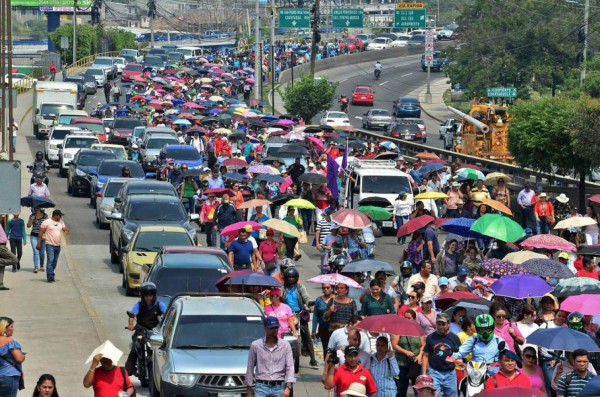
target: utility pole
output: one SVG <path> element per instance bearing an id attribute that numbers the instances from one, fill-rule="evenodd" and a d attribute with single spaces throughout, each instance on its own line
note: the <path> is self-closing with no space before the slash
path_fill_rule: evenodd
<path id="1" fill-rule="evenodd" d="M 73 30 L 72 59 L 72 65 L 73 63 L 74 65 L 77 60 L 77 34 L 76 36 L 77 28 L 77 0 L 74 0 L 73 15 Z"/>
<path id="2" fill-rule="evenodd" d="M 154 24 L 153 22 L 156 17 L 156 7 L 155 0 L 149 0 L 147 4 L 148 8 L 148 15 L 150 19 L 149 21 L 150 29 L 150 47 L 153 48 L 154 46 Z"/>
<path id="3" fill-rule="evenodd" d="M 315 0 L 315 2 L 312 9 L 313 13 L 313 18 L 311 22 L 312 30 L 312 38 L 310 60 L 310 74 L 314 79 L 315 72 L 316 60 L 316 56 L 318 45 L 318 41 L 320 41 L 320 35 L 318 31 L 320 19 L 319 13 L 320 5 L 320 0 Z"/>
<path id="4" fill-rule="evenodd" d="M 275 61 L 275 53 L 274 49 L 275 41 L 275 0 L 271 0 L 271 14 L 270 45 L 270 51 L 269 55 L 270 59 L 271 75 L 271 98 L 272 114 L 275 115 L 275 68 L 276 70 Z"/>
<path id="5" fill-rule="evenodd" d="M 589 14 L 589 6 L 590 8 L 589 0 L 586 0 L 585 3 L 584 11 L 583 42 L 583 64 L 581 68 L 580 87 L 583 86 L 583 83 L 586 76 L 586 68 L 585 63 L 587 59 L 588 42 Z"/>
<path id="6" fill-rule="evenodd" d="M 10 141 L 13 137 L 7 136 L 5 115 L 6 105 L 6 94 L 12 87 L 6 87 L 5 73 L 7 69 L 6 60 L 6 49 L 5 45 L 6 31 L 6 14 L 7 3 L 11 0 L 0 0 L 0 41 L 1 39 L 0 48 L 0 85 L 2 92 L 2 96 L 0 114 L 0 130 L 2 134 L 2 152 L 7 153 L 7 139 Z M 12 73 L 11 67 L 8 73 Z"/>
<path id="7" fill-rule="evenodd" d="M 256 0 L 255 30 L 255 45 L 254 43 L 255 51 L 255 73 L 254 94 L 254 98 L 260 101 L 262 97 L 261 93 L 262 79 L 262 73 L 260 43 L 260 5 L 259 0 Z"/>
<path id="8" fill-rule="evenodd" d="M 12 73 L 13 57 L 12 32 L 12 9 L 10 5 L 10 0 L 6 0 L 6 32 L 8 49 L 7 53 L 8 75 L 8 89 L 5 93 L 8 97 L 8 130 L 9 152 L 9 160 L 13 160 L 14 145 L 13 138 L 14 123 L 13 108 L 13 77 Z"/>

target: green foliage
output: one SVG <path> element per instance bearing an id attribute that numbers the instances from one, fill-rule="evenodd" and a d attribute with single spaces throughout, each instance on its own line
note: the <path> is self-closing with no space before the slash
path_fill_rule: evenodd
<path id="1" fill-rule="evenodd" d="M 96 29 L 90 25 L 83 24 L 77 26 L 77 59 L 81 59 L 97 52 Z M 72 24 L 66 24 L 61 26 L 54 32 L 50 33 L 50 37 L 56 48 L 60 50 L 61 54 L 65 54 L 67 64 L 72 64 L 73 28 Z M 69 49 L 62 49 L 60 46 L 61 37 L 68 37 L 69 41 Z"/>
<path id="2" fill-rule="evenodd" d="M 572 115 L 569 125 L 569 130 L 573 148 L 578 157 L 582 158 L 582 163 L 575 167 L 579 171 L 596 167 L 600 165 L 600 156 L 598 156 L 600 149 L 600 100 L 586 96 L 582 96 L 577 102 L 575 109 L 575 114 Z"/>
<path id="3" fill-rule="evenodd" d="M 308 125 L 314 117 L 320 112 L 328 110 L 332 104 L 335 96 L 335 92 L 338 82 L 330 82 L 325 78 L 315 79 L 308 74 L 306 74 L 299 79 L 295 80 L 293 86 L 289 82 L 286 86 L 284 92 L 280 92 L 284 100 L 284 104 L 286 109 L 289 113 L 296 114 L 303 118 Z"/>
<path id="4" fill-rule="evenodd" d="M 125 31 L 118 29 L 108 29 L 104 28 L 102 34 L 102 38 L 105 39 L 109 47 L 109 51 L 119 51 L 125 48 L 137 48 L 135 41 L 135 34 Z"/>

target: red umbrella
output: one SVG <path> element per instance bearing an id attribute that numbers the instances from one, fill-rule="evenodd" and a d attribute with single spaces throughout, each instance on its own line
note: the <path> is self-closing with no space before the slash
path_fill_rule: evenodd
<path id="1" fill-rule="evenodd" d="M 225 194 L 227 194 L 231 196 L 234 194 L 230 189 L 222 188 L 211 188 L 213 189 L 208 189 L 204 191 L 204 193 L 205 195 L 210 194 L 215 194 L 215 196 L 220 197 Z"/>
<path id="2" fill-rule="evenodd" d="M 141 95 L 138 95 L 134 96 L 130 98 L 130 102 L 143 101 L 145 100 L 145 97 Z"/>
<path id="3" fill-rule="evenodd" d="M 179 118 L 187 119 L 189 120 L 193 119 L 194 116 L 192 114 L 186 113 L 181 113 L 183 114 L 179 114 Z"/>
<path id="4" fill-rule="evenodd" d="M 227 166 L 240 167 L 244 167 L 248 166 L 248 164 L 245 160 L 236 158 L 231 158 L 224 161 L 223 160 L 223 165 Z"/>
<path id="5" fill-rule="evenodd" d="M 446 165 L 448 164 L 446 160 L 440 159 L 430 159 L 432 160 L 428 160 L 422 165 L 435 164 L 441 164 Z"/>
<path id="6" fill-rule="evenodd" d="M 282 136 L 287 134 L 289 132 L 285 130 L 276 130 L 278 131 L 274 131 L 269 134 L 269 137 Z"/>
<path id="7" fill-rule="evenodd" d="M 457 291 L 455 292 L 447 292 L 440 295 L 435 299 L 436 308 L 443 310 L 445 310 L 451 306 L 455 302 L 465 299 L 476 299 L 480 297 L 469 292 Z M 456 304 L 460 306 L 460 303 Z"/>
<path id="8" fill-rule="evenodd" d="M 540 234 L 527 238 L 519 244 L 524 247 L 537 248 L 552 250 L 558 250 L 577 251 L 576 246 L 572 243 L 560 237 L 549 234 Z"/>
<path id="9" fill-rule="evenodd" d="M 438 218 L 433 221 L 433 222 L 437 227 L 441 227 L 442 226 L 452 218 Z"/>
<path id="10" fill-rule="evenodd" d="M 356 328 L 377 333 L 384 333 L 402 336 L 423 336 L 424 332 L 420 325 L 413 320 L 409 320 L 399 316 L 396 314 L 387 314 L 383 315 L 378 315 L 370 316 L 356 324 Z"/>
<path id="11" fill-rule="evenodd" d="M 249 269 L 247 269 L 243 270 L 233 271 L 225 275 L 218 280 L 215 284 L 215 285 L 220 291 L 224 291 L 228 288 L 225 287 L 225 283 L 232 277 L 245 274 L 254 273 L 254 271 Z"/>
<path id="12" fill-rule="evenodd" d="M 399 228 L 397 233 L 397 237 L 405 236 L 425 227 L 430 223 L 434 221 L 434 217 L 427 215 L 422 215 L 418 217 L 410 220 L 404 224 Z"/>
<path id="13" fill-rule="evenodd" d="M 185 102 L 183 105 L 184 107 L 196 109 L 205 109 L 205 107 L 194 102 Z"/>
<path id="14" fill-rule="evenodd" d="M 482 169 L 479 166 L 471 164 L 463 164 L 462 163 L 461 168 L 468 168 L 480 171 Z"/>
<path id="15" fill-rule="evenodd" d="M 512 386 L 510 387 L 504 387 L 487 390 L 483 392 L 475 394 L 474 397 L 504 397 L 508 396 L 513 397 L 544 397 L 547 395 L 538 389 L 517 387 Z"/>
<path id="16" fill-rule="evenodd" d="M 371 224 L 371 220 L 364 214 L 356 210 L 350 209 L 342 209 L 337 211 L 331 215 L 331 220 L 342 227 L 353 229 L 363 229 Z"/>
<path id="17" fill-rule="evenodd" d="M 588 200 L 595 203 L 600 204 L 600 195 L 593 195 L 588 198 Z"/>

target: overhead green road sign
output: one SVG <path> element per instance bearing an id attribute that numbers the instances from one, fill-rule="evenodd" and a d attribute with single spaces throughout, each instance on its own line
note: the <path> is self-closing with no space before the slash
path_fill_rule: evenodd
<path id="1" fill-rule="evenodd" d="M 310 13 L 309 9 L 305 8 L 279 8 L 278 10 L 279 22 L 278 26 L 281 28 L 310 28 Z"/>
<path id="2" fill-rule="evenodd" d="M 426 9 L 422 8 L 412 8 L 410 9 L 395 9 L 394 20 L 394 28 L 426 28 Z"/>
<path id="3" fill-rule="evenodd" d="M 363 9 L 359 8 L 332 8 L 332 27 L 351 28 L 362 28 L 364 19 L 364 13 Z"/>
<path id="4" fill-rule="evenodd" d="M 11 0 L 10 3 L 13 8 L 18 6 L 23 7 L 74 7 L 76 1 L 72 0 Z M 80 7 L 88 8 L 92 6 L 92 0 L 77 0 L 77 6 Z"/>
<path id="5" fill-rule="evenodd" d="M 488 88 L 487 91 L 487 97 L 513 98 L 517 97 L 517 88 L 515 87 L 496 87 L 492 88 Z"/>

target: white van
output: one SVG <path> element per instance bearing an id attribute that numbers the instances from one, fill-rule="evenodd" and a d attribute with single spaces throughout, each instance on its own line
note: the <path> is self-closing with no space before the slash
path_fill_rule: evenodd
<path id="1" fill-rule="evenodd" d="M 195 58 L 203 56 L 203 52 L 202 48 L 190 46 L 177 47 L 176 52 L 183 54 L 184 58 L 185 59 L 194 57 Z"/>

